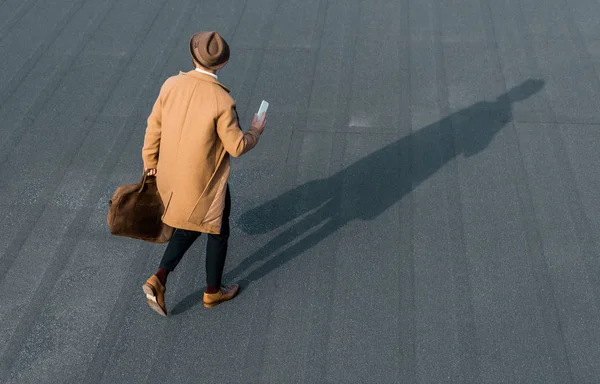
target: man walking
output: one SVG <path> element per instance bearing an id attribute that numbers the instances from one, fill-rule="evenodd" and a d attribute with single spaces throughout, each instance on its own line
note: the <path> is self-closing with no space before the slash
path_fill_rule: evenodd
<path id="1" fill-rule="evenodd" d="M 256 145 L 266 123 L 265 117 L 259 122 L 256 114 L 246 134 L 241 130 L 234 100 L 229 94 L 229 89 L 219 82 L 216 72 L 228 62 L 230 54 L 228 43 L 216 32 L 200 32 L 193 35 L 190 41 L 190 51 L 196 69 L 169 78 L 165 81 L 148 119 L 142 154 L 145 172 L 156 177 L 157 186 L 165 208 L 162 221 L 176 230 L 168 244 L 157 272 L 149 278 L 143 286 L 149 306 L 163 316 L 167 315 L 164 297 L 168 273 L 174 270 L 187 250 L 202 233 L 208 233 L 206 257 L 206 278 L 207 286 L 203 299 L 205 307 L 212 307 L 235 296 L 239 289 L 238 285 L 223 286 L 221 282 L 227 251 L 231 200 L 228 185 L 230 170 L 229 156 L 239 157 Z"/>

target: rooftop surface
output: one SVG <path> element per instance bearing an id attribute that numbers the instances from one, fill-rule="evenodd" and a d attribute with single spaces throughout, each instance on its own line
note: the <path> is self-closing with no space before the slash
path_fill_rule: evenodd
<path id="1" fill-rule="evenodd" d="M 135 0 L 0 0 L 0 383 L 164 383 L 599 383 L 600 375 L 600 2 L 596 0 L 284 0 L 213 1 Z M 166 77 L 191 69 L 188 38 L 198 30 L 218 30 L 229 43 L 233 56 L 218 78 L 232 90 L 245 129 L 263 98 L 270 102 L 268 125 L 257 148 L 233 162 L 231 236 L 225 279 L 243 285 L 238 298 L 210 310 L 203 307 L 205 237 L 195 243 L 169 280 L 166 299 L 170 317 L 160 317 L 147 306 L 141 286 L 157 267 L 165 246 L 112 236 L 106 227 L 107 202 L 118 185 L 136 183 L 142 172 L 141 151 L 147 117 Z"/>

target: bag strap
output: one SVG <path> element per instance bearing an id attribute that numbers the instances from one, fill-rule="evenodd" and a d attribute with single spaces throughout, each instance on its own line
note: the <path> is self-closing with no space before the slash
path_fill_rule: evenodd
<path id="1" fill-rule="evenodd" d="M 143 172 L 143 175 L 141 180 L 139 184 L 138 193 L 141 193 L 143 190 L 146 183 L 147 178 L 148 176 L 146 172 Z"/>

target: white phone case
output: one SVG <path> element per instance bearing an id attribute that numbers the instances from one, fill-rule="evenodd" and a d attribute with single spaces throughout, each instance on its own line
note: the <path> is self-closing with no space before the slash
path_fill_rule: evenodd
<path id="1" fill-rule="evenodd" d="M 257 114 L 258 115 L 258 119 L 259 121 L 263 120 L 264 116 L 264 115 L 267 111 L 269 104 L 269 103 L 264 100 L 262 101 Z"/>

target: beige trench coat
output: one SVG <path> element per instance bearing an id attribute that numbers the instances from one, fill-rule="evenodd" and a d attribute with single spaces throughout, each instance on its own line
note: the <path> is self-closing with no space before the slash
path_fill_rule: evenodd
<path id="1" fill-rule="evenodd" d="M 230 164 L 229 155 L 237 157 L 247 152 L 257 144 L 260 133 L 255 128 L 251 128 L 244 134 L 240 128 L 235 102 L 229 94 L 229 89 L 217 81 L 214 77 L 193 70 L 169 78 L 164 83 L 148 119 L 142 154 L 145 169 L 157 168 L 157 186 L 165 207 L 163 222 L 173 227 L 214 234 L 220 234 L 227 184 L 230 172 Z"/>

